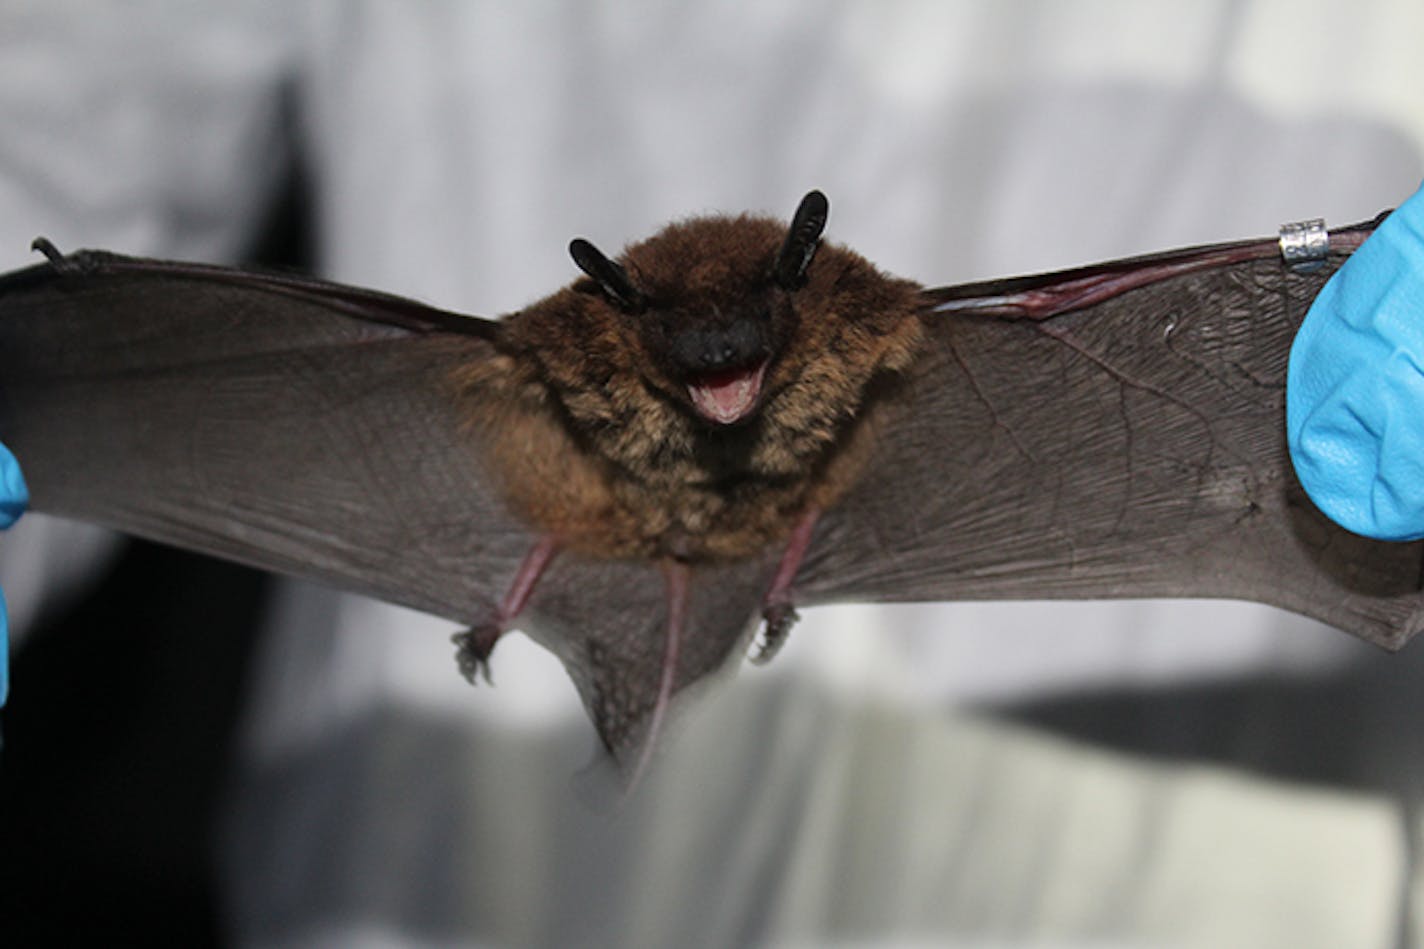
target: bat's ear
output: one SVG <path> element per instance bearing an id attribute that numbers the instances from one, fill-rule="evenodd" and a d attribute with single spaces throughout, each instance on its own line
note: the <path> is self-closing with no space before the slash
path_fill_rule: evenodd
<path id="1" fill-rule="evenodd" d="M 827 197 L 818 190 L 812 190 L 801 200 L 780 250 L 773 271 L 776 283 L 785 290 L 792 291 L 801 287 L 805 282 L 805 275 L 816 250 L 827 221 L 829 208 Z"/>
<path id="2" fill-rule="evenodd" d="M 645 295 L 634 286 L 626 271 L 618 264 L 607 257 L 590 242 L 581 238 L 576 238 L 569 244 L 569 251 L 576 265 L 599 285 L 602 290 L 619 308 L 628 313 L 638 313 L 646 309 L 647 301 Z"/>

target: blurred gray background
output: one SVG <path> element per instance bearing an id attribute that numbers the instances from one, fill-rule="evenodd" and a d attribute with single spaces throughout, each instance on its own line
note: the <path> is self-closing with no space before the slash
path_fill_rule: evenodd
<path id="1" fill-rule="evenodd" d="M 741 668 L 685 711 L 643 788 L 615 815 L 581 802 L 577 775 L 595 756 L 594 736 L 558 663 L 518 635 L 494 655 L 495 688 L 470 689 L 454 670 L 448 622 L 31 517 L 0 540 L 0 574 L 15 622 L 13 692 L 0 771 L 1 930 L 38 944 L 88 939 L 255 946 L 1387 946 L 1424 944 L 1424 877 L 1419 867 L 1424 651 L 1388 656 L 1322 626 L 1264 607 L 1223 602 L 1021 603 L 809 610 L 770 668 Z M 273 2 L 0 3 L 0 268 L 26 265 L 31 237 L 151 256 L 290 265 L 485 316 L 516 310 L 574 277 L 566 241 L 583 234 L 610 251 L 689 213 L 754 210 L 786 216 L 811 186 L 832 197 L 830 234 L 893 272 L 933 285 L 1048 269 L 1186 244 L 1271 234 L 1281 222 L 1316 216 L 1344 225 L 1402 201 L 1424 178 L 1424 9 L 1414 2 L 985 2 L 531 3 Z"/>

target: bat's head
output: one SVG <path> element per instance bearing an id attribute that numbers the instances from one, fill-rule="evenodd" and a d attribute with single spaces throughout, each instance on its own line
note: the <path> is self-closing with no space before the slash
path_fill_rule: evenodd
<path id="1" fill-rule="evenodd" d="M 711 426 L 734 425 L 753 418 L 761 404 L 769 367 L 793 338 L 798 320 L 795 298 L 803 286 L 827 219 L 828 203 L 824 195 L 814 190 L 803 199 L 784 238 L 774 222 L 749 219 L 710 219 L 677 225 L 626 251 L 628 269 L 604 256 L 590 242 L 578 238 L 569 245 L 574 260 L 596 285 L 596 292 L 631 321 L 652 369 L 647 378 L 665 395 Z M 772 257 L 773 238 L 781 241 Z"/>
<path id="2" fill-rule="evenodd" d="M 574 421 L 596 434 L 607 431 L 605 451 L 627 468 L 654 456 L 686 455 L 721 459 L 712 467 L 775 474 L 799 474 L 860 406 L 870 380 L 881 372 L 907 366 L 919 337 L 915 285 L 880 274 L 865 258 L 820 240 L 829 213 L 826 196 L 814 190 L 803 199 L 789 225 L 763 217 L 706 217 L 675 223 L 611 260 L 584 239 L 572 241 L 569 251 L 587 278 L 515 316 L 522 348 L 536 359 Z"/>

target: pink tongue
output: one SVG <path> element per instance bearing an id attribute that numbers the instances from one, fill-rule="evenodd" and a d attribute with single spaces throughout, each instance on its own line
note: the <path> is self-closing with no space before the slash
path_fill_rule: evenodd
<path id="1" fill-rule="evenodd" d="M 764 364 L 750 369 L 709 373 L 699 377 L 695 382 L 689 385 L 689 392 L 696 408 L 705 417 L 723 424 L 729 424 L 745 417 L 754 409 L 759 394 Z"/>

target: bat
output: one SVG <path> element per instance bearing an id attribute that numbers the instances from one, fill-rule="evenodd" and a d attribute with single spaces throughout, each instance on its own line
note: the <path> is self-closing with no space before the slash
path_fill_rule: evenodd
<path id="1" fill-rule="evenodd" d="M 37 240 L 48 261 L 0 277 L 0 437 L 22 460 L 36 509 L 363 593 L 455 620 L 460 669 L 474 681 L 505 631 L 518 626 L 560 657 L 611 756 L 636 777 L 676 696 L 725 669 L 748 648 L 765 661 L 787 635 L 798 606 L 836 601 L 1203 596 L 1257 600 L 1316 618 L 1391 649 L 1420 630 L 1422 545 L 1373 542 L 1336 527 L 1312 506 L 1293 476 L 1284 441 L 1284 375 L 1291 337 L 1322 283 L 1372 230 L 1373 222 L 1330 233 L 1322 264 L 1310 272 L 1283 259 L 1275 239 L 1203 246 L 1047 274 L 930 290 L 886 274 L 850 249 L 822 240 L 830 205 L 813 190 L 786 225 L 764 216 L 713 216 L 678 222 L 610 259 L 583 238 L 569 246 L 582 278 L 497 322 L 302 276 L 58 250 Z"/>

